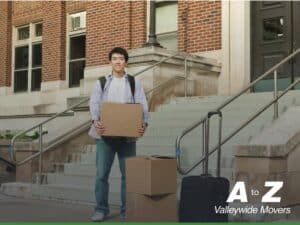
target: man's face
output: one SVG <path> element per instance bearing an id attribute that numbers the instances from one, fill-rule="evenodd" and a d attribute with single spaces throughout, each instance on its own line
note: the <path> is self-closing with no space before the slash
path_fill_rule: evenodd
<path id="1" fill-rule="evenodd" d="M 122 54 L 114 53 L 113 52 L 111 59 L 112 70 L 117 73 L 119 73 L 123 72 L 125 67 L 126 67 L 127 63 L 126 64 L 125 58 Z"/>

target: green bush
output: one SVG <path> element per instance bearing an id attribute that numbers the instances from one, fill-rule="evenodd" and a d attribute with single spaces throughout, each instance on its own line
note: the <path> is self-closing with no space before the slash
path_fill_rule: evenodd
<path id="1" fill-rule="evenodd" d="M 19 140 L 34 140 L 39 138 L 39 133 L 38 131 L 34 131 L 34 134 L 31 135 L 25 134 L 22 135 L 17 138 Z M 9 140 L 13 138 L 18 132 L 5 131 L 7 132 L 0 134 L 0 139 L 7 139 Z M 48 133 L 48 131 L 43 131 L 42 134 L 43 135 Z"/>

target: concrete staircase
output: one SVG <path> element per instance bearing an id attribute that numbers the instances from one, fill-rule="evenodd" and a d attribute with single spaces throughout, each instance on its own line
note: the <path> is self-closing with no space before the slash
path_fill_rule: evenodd
<path id="1" fill-rule="evenodd" d="M 43 126 L 43 130 L 49 132 L 43 136 L 44 142 L 47 144 L 49 144 L 57 139 L 58 139 L 72 131 L 84 125 L 90 120 L 90 116 L 89 112 L 85 111 L 78 111 L 74 112 L 69 112 L 49 122 Z M 5 118 L 1 118 L 0 130 L 4 131 L 6 130 L 17 131 L 25 130 L 45 120 L 50 118 L 53 114 L 37 116 L 33 115 L 29 117 L 30 116 L 22 116 L 11 118 L 12 117 Z M 58 111 L 62 111 L 66 106 L 63 108 Z M 33 142 L 38 142 L 38 140 Z"/>
<path id="2" fill-rule="evenodd" d="M 30 192 L 29 196 L 37 198 L 50 199 L 58 199 L 66 201 L 79 202 L 94 202 L 95 158 L 96 150 L 94 145 L 86 145 L 84 149 L 79 153 L 75 153 L 67 157 L 66 163 L 53 163 L 51 172 L 44 174 L 43 185 L 32 184 L 12 183 L 3 184 L 0 189 L 3 193 L 20 196 L 25 194 L 17 190 L 22 187 L 26 186 Z M 203 97 L 175 98 L 169 104 L 160 106 L 156 112 L 152 113 L 149 122 L 149 126 L 145 136 L 138 141 L 137 146 L 137 155 L 151 155 L 155 154 L 164 155 L 175 156 L 175 142 L 176 138 L 185 127 L 202 118 L 209 111 L 215 108 L 228 98 L 228 96 L 213 96 L 209 97 Z M 223 108 L 223 137 L 228 135 L 255 112 L 272 99 L 272 93 L 256 93 L 254 94 L 246 94 L 227 107 Z M 225 144 L 222 149 L 221 171 L 221 175 L 226 177 L 232 182 L 232 173 L 234 164 L 233 153 L 233 145 L 247 143 L 273 122 L 273 106 L 252 122 L 237 135 Z M 202 156 L 202 130 L 200 126 L 194 130 L 183 139 L 181 148 L 182 156 L 182 167 L 188 167 Z M 111 204 L 119 204 L 120 194 L 120 174 L 117 159 L 112 168 L 110 179 L 110 193 L 109 200 Z M 287 108 L 293 105 L 299 105 L 300 91 L 292 91 L 280 100 L 279 107 L 279 114 L 285 112 Z M 214 146 L 217 142 L 217 120 L 215 117 L 211 119 L 210 146 Z M 216 158 L 214 154 L 210 159 L 209 172 L 214 174 L 216 167 Z M 190 173 L 196 175 L 202 174 L 202 167 L 198 167 Z M 180 191 L 180 184 L 182 176 L 178 174 L 178 194 Z"/>
<path id="3" fill-rule="evenodd" d="M 13 182 L 15 179 L 15 172 L 12 167 L 6 166 L 8 165 L 0 161 L 0 183 L 2 183 Z"/>

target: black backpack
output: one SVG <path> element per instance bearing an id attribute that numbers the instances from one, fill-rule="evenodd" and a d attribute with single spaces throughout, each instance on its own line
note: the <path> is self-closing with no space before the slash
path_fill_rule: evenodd
<path id="1" fill-rule="evenodd" d="M 135 78 L 131 75 L 128 74 L 128 79 L 130 86 L 133 99 L 134 99 L 135 89 Z M 106 83 L 106 77 L 104 76 L 102 77 L 99 78 L 99 79 L 102 91 L 103 91 L 104 88 Z"/>

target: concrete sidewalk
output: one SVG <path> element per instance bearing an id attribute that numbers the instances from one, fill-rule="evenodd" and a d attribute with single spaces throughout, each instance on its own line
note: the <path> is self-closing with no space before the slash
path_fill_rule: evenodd
<path id="1" fill-rule="evenodd" d="M 72 204 L 49 200 L 35 200 L 12 197 L 4 195 L 0 193 L 0 222 L 89 222 L 92 215 L 94 211 L 94 205 L 86 205 Z M 115 205 L 114 207 L 111 207 L 111 213 L 106 222 L 118 222 L 120 221 L 118 209 Z"/>

